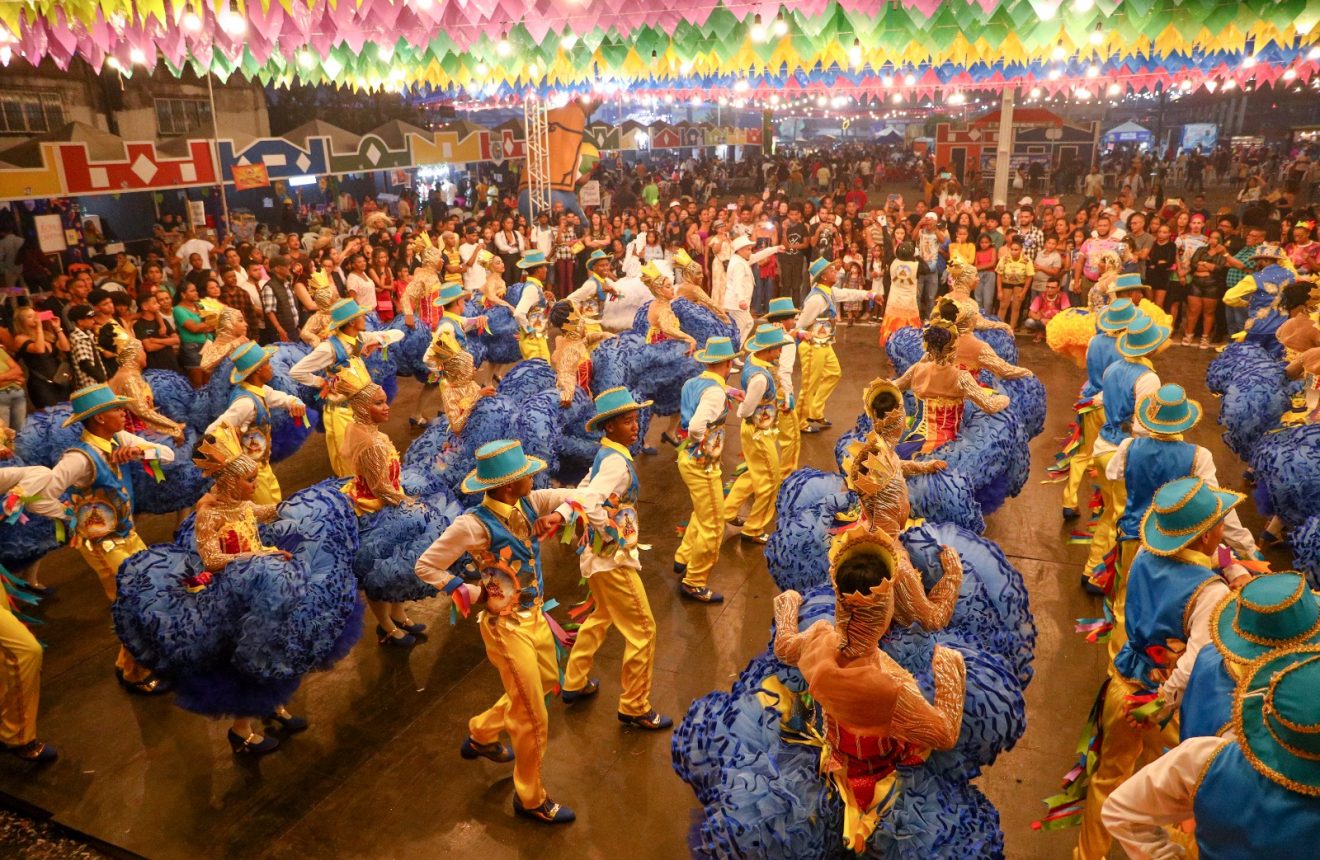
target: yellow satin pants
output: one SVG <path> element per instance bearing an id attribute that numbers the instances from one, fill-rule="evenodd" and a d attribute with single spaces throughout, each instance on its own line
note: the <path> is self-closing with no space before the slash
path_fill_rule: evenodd
<path id="1" fill-rule="evenodd" d="M 353 464 L 343 456 L 341 449 L 348 425 L 352 422 L 352 412 L 348 407 L 340 405 L 326 405 L 322 412 L 324 432 L 331 469 L 336 477 L 350 477 L 354 472 Z"/>
<path id="2" fill-rule="evenodd" d="M 1099 487 L 1104 507 L 1094 530 L 1084 573 L 1088 576 L 1094 576 L 1096 567 L 1103 562 L 1104 558 L 1116 545 L 1117 531 L 1117 522 L 1124 510 L 1126 499 L 1126 489 L 1124 480 L 1111 481 L 1104 473 L 1116 451 L 1111 451 L 1093 457 Z"/>
<path id="3" fill-rule="evenodd" d="M 800 426 L 805 427 L 808 421 L 821 421 L 825 416 L 826 403 L 841 381 L 841 367 L 832 344 L 815 345 L 808 342 L 800 345 L 798 350 L 802 371 L 802 381 L 800 395 Z"/>
<path id="4" fill-rule="evenodd" d="M 717 465 L 708 472 L 706 468 L 694 462 L 687 451 L 680 451 L 678 458 L 678 470 L 691 498 L 693 510 L 684 533 L 683 539 L 675 555 L 675 562 L 687 565 L 687 571 L 682 583 L 693 588 L 705 587 L 710 572 L 718 561 L 725 525 L 725 505 L 721 470 Z"/>
<path id="5" fill-rule="evenodd" d="M 1079 492 L 1088 470 L 1092 463 L 1092 448 L 1106 417 L 1102 407 L 1087 412 L 1079 416 L 1081 433 L 1078 448 L 1071 457 L 1069 475 L 1063 491 L 1062 506 L 1068 508 L 1079 509 Z M 1089 509 L 1079 511 L 1083 516 L 1089 519 Z"/>
<path id="6" fill-rule="evenodd" d="M 545 801 L 546 794 L 541 777 L 541 767 L 548 740 L 548 717 L 545 695 L 560 682 L 553 635 L 539 607 L 531 611 L 507 616 L 493 616 L 483 612 L 478 619 L 488 658 L 501 677 L 505 693 L 492 707 L 469 720 L 469 734 L 477 744 L 496 743 L 503 732 L 509 735 L 515 756 L 513 781 L 516 795 L 523 808 L 535 808 Z"/>
<path id="7" fill-rule="evenodd" d="M 799 464 L 801 442 L 798 409 L 795 405 L 794 409 L 780 412 L 778 419 L 779 436 L 778 436 L 781 473 L 784 478 L 796 471 Z"/>
<path id="8" fill-rule="evenodd" d="M 618 712 L 630 716 L 644 716 L 652 711 L 650 696 L 653 674 L 656 626 L 639 571 L 628 567 L 621 567 L 596 573 L 586 579 L 596 606 L 578 630 L 565 670 L 564 689 L 572 691 L 580 690 L 587 684 L 594 656 L 612 625 L 617 628 L 625 640 L 621 677 L 621 691 Z"/>
<path id="9" fill-rule="evenodd" d="M 768 533 L 775 515 L 776 498 L 782 479 L 782 472 L 775 434 L 769 431 L 756 431 L 750 423 L 742 422 L 740 433 L 743 454 L 747 469 L 735 482 L 725 502 L 726 514 L 735 515 L 746 501 L 751 498 L 751 508 L 741 532 L 752 537 Z"/>
<path id="10" fill-rule="evenodd" d="M 1107 601 L 1114 625 L 1107 643 L 1110 666 L 1126 641 L 1126 632 L 1124 624 L 1126 601 L 1126 586 L 1132 561 L 1140 547 L 1140 540 L 1120 540 L 1116 572 L 1113 587 Z"/>
<path id="11" fill-rule="evenodd" d="M 531 359 L 540 358 L 549 362 L 551 356 L 548 344 L 548 338 L 520 333 L 517 338 L 521 354 L 524 359 Z"/>
<path id="12" fill-rule="evenodd" d="M 40 689 L 40 678 L 43 656 L 42 646 L 30 631 L 11 611 L 0 595 L 0 672 L 0 738 L 0 743 L 12 746 L 23 745 L 35 739 Z"/>
<path id="13" fill-rule="evenodd" d="M 252 500 L 255 504 L 279 504 L 282 500 L 282 492 L 277 479 L 269 462 L 259 464 L 257 476 L 256 487 Z"/>
<path id="14" fill-rule="evenodd" d="M 90 546 L 81 541 L 77 543 L 78 551 L 88 565 L 96 573 L 108 599 L 113 603 L 117 596 L 117 574 L 124 561 L 137 552 L 145 550 L 146 546 L 134 530 L 125 538 L 94 542 Z M 141 681 L 149 677 L 150 672 L 139 664 L 121 644 L 115 665 L 129 682 Z"/>
<path id="15" fill-rule="evenodd" d="M 1125 679 L 1111 675 L 1105 693 L 1100 721 L 1103 735 L 1099 749 L 1097 769 L 1090 779 L 1077 846 L 1073 854 L 1074 860 L 1106 860 L 1111 844 L 1111 838 L 1101 820 L 1101 809 L 1108 796 L 1142 767 L 1179 743 L 1178 719 L 1176 715 L 1162 731 L 1153 719 L 1138 728 L 1129 725 L 1124 716 L 1126 712 L 1125 697 L 1137 691 L 1136 687 Z"/>

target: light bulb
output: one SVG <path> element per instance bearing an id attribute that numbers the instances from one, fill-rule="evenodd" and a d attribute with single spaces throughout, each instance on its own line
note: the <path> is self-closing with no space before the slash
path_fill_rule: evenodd
<path id="1" fill-rule="evenodd" d="M 507 56 L 512 52 L 512 47 L 507 38 L 507 32 L 502 33 L 500 38 L 496 45 L 496 51 L 501 56 Z"/>
<path id="2" fill-rule="evenodd" d="M 1229 90 L 1233 89 L 1237 87 L 1237 83 L 1235 79 L 1229 78 L 1224 81 L 1222 88 L 1225 90 Z"/>
<path id="3" fill-rule="evenodd" d="M 227 34 L 234 37 L 239 36 L 246 32 L 247 26 L 247 21 L 243 16 L 231 9 L 227 8 L 217 15 L 218 22 L 222 30 Z"/>
<path id="4" fill-rule="evenodd" d="M 314 56 L 309 50 L 301 50 L 297 52 L 297 59 L 300 66 L 304 68 L 311 68 L 316 60 Z"/>
<path id="5" fill-rule="evenodd" d="M 424 11 L 430 9 L 433 4 L 433 0 L 413 0 L 415 6 L 419 9 Z"/>
<path id="6" fill-rule="evenodd" d="M 903 98 L 901 94 L 895 93 L 892 99 L 892 103 L 896 104 L 900 104 L 903 102 Z"/>
<path id="7" fill-rule="evenodd" d="M 203 22 L 200 16 L 192 12 L 188 12 L 182 18 L 182 24 L 185 29 L 190 32 L 198 32 L 202 27 Z"/>
<path id="8" fill-rule="evenodd" d="M 1057 6 L 1048 4 L 1039 9 L 1037 13 L 1040 20 L 1051 20 L 1057 15 Z"/>
<path id="9" fill-rule="evenodd" d="M 1100 45 L 1104 40 L 1104 36 L 1100 29 L 1097 26 L 1097 29 L 1091 32 L 1089 36 L 1089 42 L 1093 45 Z"/>
<path id="10" fill-rule="evenodd" d="M 816 100 L 817 105 L 822 108 L 826 106 L 828 101 L 826 96 L 822 95 L 819 95 Z"/>
<path id="11" fill-rule="evenodd" d="M 886 74 L 881 77 L 881 82 L 883 87 L 891 87 L 894 82 L 893 76 Z"/>
<path id="12" fill-rule="evenodd" d="M 1289 68 L 1284 72 L 1282 76 L 1284 80 L 1291 81 L 1295 79 L 1297 75 L 1295 69 Z"/>
<path id="13" fill-rule="evenodd" d="M 1122 87 L 1117 83 L 1112 83 L 1108 85 L 1106 92 L 1109 96 L 1118 96 L 1122 91 Z"/>
<path id="14" fill-rule="evenodd" d="M 115 70 L 118 71 L 122 69 L 122 65 L 119 59 L 115 56 L 111 56 L 106 60 L 106 65 Z"/>
<path id="15" fill-rule="evenodd" d="M 1032 98 L 1039 98 L 1042 92 L 1040 87 L 1032 87 L 1029 92 L 1029 96 Z"/>
<path id="16" fill-rule="evenodd" d="M 1061 78 L 1062 74 L 1061 70 L 1057 68 L 1051 68 L 1047 75 L 1050 80 L 1057 80 Z"/>
<path id="17" fill-rule="evenodd" d="M 1095 78 L 1099 76 L 1100 70 L 1098 66 L 1093 64 L 1086 69 L 1086 76 L 1089 78 Z"/>
<path id="18" fill-rule="evenodd" d="M 146 61 L 145 53 L 139 48 L 131 48 L 130 55 L 130 59 L 133 64 L 141 65 L 145 65 Z"/>
<path id="19" fill-rule="evenodd" d="M 862 50 L 859 39 L 854 39 L 853 45 L 849 48 L 848 53 L 849 62 L 855 66 L 860 64 L 862 60 Z"/>
<path id="20" fill-rule="evenodd" d="M 1094 0 L 1074 0 L 1073 5 L 1073 11 L 1076 13 L 1083 14 L 1091 10 L 1094 5 Z"/>
<path id="21" fill-rule="evenodd" d="M 561 41 L 561 47 L 565 50 L 571 50 L 578 43 L 578 38 L 575 33 L 566 34 Z"/>
<path id="22" fill-rule="evenodd" d="M 1066 55 L 1066 51 L 1061 43 L 1052 48 L 1051 58 L 1057 61 L 1064 59 Z"/>
<path id="23" fill-rule="evenodd" d="M 911 86 L 915 85 L 917 80 L 915 74 L 910 73 L 905 76 L 904 81 L 907 86 Z"/>
<path id="24" fill-rule="evenodd" d="M 1246 68 L 1250 68 L 1255 66 L 1257 62 L 1255 55 L 1249 55 L 1244 58 L 1242 62 L 1242 66 Z"/>
<path id="25" fill-rule="evenodd" d="M 1306 55 L 1306 58 L 1311 61 L 1320 60 L 1320 46 L 1315 46 L 1310 49 Z"/>
<path id="26" fill-rule="evenodd" d="M 790 30 L 788 24 L 784 19 L 781 14 L 776 19 L 773 26 L 773 34 L 780 37 L 786 36 Z"/>
<path id="27" fill-rule="evenodd" d="M 485 76 L 488 71 L 487 65 L 483 62 L 478 61 L 474 68 L 474 73 L 479 76 Z"/>
<path id="28" fill-rule="evenodd" d="M 767 28 L 763 25 L 760 14 L 754 15 L 754 22 L 750 29 L 750 37 L 755 42 L 764 42 L 768 36 Z"/>

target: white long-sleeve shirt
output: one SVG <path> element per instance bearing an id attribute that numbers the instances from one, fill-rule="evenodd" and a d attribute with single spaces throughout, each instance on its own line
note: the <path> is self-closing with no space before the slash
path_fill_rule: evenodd
<path id="1" fill-rule="evenodd" d="M 224 412 L 206 428 L 205 432 L 209 434 L 214 432 L 223 424 L 228 424 L 241 434 L 247 430 L 256 417 L 256 405 L 250 397 L 235 397 Z M 288 409 L 294 405 L 303 406 L 303 402 L 295 396 L 290 395 L 266 385 L 262 387 L 264 400 L 269 409 Z"/>
<path id="2" fill-rule="evenodd" d="M 459 254 L 464 264 L 472 260 L 467 270 L 462 274 L 464 289 L 471 294 L 478 294 L 487 279 L 487 272 L 484 266 L 477 262 L 475 258 L 480 246 L 474 243 L 462 243 L 459 248 Z"/>
<path id="3" fill-rule="evenodd" d="M 724 287 L 723 306 L 725 310 L 741 310 L 750 305 L 755 285 L 754 277 L 751 267 L 770 257 L 778 250 L 772 246 L 752 253 L 748 259 L 737 253 L 733 254 L 729 261 Z"/>
<path id="4" fill-rule="evenodd" d="M 1250 530 L 1242 526 L 1236 510 L 1231 510 L 1224 521 L 1225 527 L 1224 533 L 1225 539 L 1230 546 L 1249 557 L 1258 551 Z M 1220 486 L 1213 457 L 1207 449 L 1201 446 L 1195 446 L 1195 452 L 1191 471 L 1191 475 L 1202 479 L 1211 486 Z M 1133 438 L 1129 437 L 1121 442 L 1106 468 L 1106 476 L 1112 481 L 1122 481 L 1124 477 L 1128 454 Z M 1134 422 L 1134 431 L 1140 422 Z"/>
<path id="5" fill-rule="evenodd" d="M 537 304 L 543 296 L 543 288 L 536 280 L 528 278 L 525 282 L 518 302 L 514 310 L 513 316 L 522 330 L 526 331 L 531 327 L 527 315 Z"/>
<path id="6" fill-rule="evenodd" d="M 814 324 L 817 319 L 827 308 L 827 303 L 824 297 L 816 293 L 809 293 L 798 316 L 796 328 L 801 331 L 806 331 Z M 859 290 L 835 287 L 831 292 L 836 305 L 842 302 L 862 302 L 873 298 L 873 293 L 866 290 Z"/>
<path id="7" fill-rule="evenodd" d="M 1211 758 L 1226 744 L 1236 742 L 1231 736 L 1215 737 L 1191 737 L 1140 770 L 1110 794 L 1102 809 L 1102 821 L 1110 834 L 1133 860 L 1164 860 L 1184 856 L 1173 847 L 1165 827 L 1194 818 L 1194 799 L 1202 774 Z"/>
<path id="8" fill-rule="evenodd" d="M 307 355 L 290 368 L 289 375 L 295 382 L 315 388 L 319 388 L 323 381 L 317 374 L 334 364 L 335 356 L 332 341 L 328 338 L 320 343 Z M 405 333 L 401 330 L 384 330 L 371 332 L 363 331 L 356 336 L 363 347 L 372 344 L 383 346 L 395 343 L 403 339 Z"/>
<path id="9" fill-rule="evenodd" d="M 71 449 L 65 452 L 52 469 L 46 493 L 49 499 L 56 500 L 70 487 L 82 489 L 91 486 L 96 474 L 96 469 L 92 462 L 79 450 Z M 163 464 L 173 462 L 175 453 L 168 447 L 151 442 L 127 431 L 122 431 L 114 435 L 113 439 L 120 447 L 133 446 L 140 448 L 150 459 L 154 459 Z M 64 516 L 64 507 L 60 504 L 60 517 Z"/>
<path id="10" fill-rule="evenodd" d="M 717 386 L 710 386 L 703 392 L 689 421 L 687 434 L 696 442 L 700 442 L 704 438 L 711 423 L 717 419 L 724 410 L 727 396 L 725 386 L 722 384 Z"/>
<path id="11" fill-rule="evenodd" d="M 375 286 L 371 279 L 364 274 L 356 272 L 350 272 L 345 281 L 347 291 L 362 308 L 374 311 L 377 305 Z"/>
<path id="12" fill-rule="evenodd" d="M 765 375 L 756 372 L 748 382 L 743 399 L 739 404 L 737 410 L 738 417 L 745 420 L 754 414 L 765 394 L 769 383 Z"/>
<path id="13" fill-rule="evenodd" d="M 1211 641 L 1210 626 L 1215 608 L 1231 593 L 1228 584 L 1220 577 L 1209 581 L 1197 592 L 1188 608 L 1188 622 L 1186 647 L 1159 691 L 1159 695 L 1169 707 L 1179 704 L 1200 650 Z"/>
<path id="14" fill-rule="evenodd" d="M 795 400 L 793 380 L 793 376 L 796 359 L 797 346 L 796 342 L 790 342 L 782 348 L 778 362 L 777 373 L 777 383 L 784 394 L 785 402 L 792 406 Z"/>
<path id="15" fill-rule="evenodd" d="M 605 501 L 612 495 L 623 496 L 629 490 L 631 483 L 627 462 L 631 462 L 631 455 L 623 447 L 610 445 L 620 454 L 603 458 L 599 469 L 593 478 L 590 473 L 582 479 L 572 497 L 583 507 L 590 526 L 598 532 L 606 527 L 609 515 L 603 506 Z M 590 578 L 593 574 L 625 567 L 636 570 L 641 570 L 641 561 L 623 552 L 617 556 L 601 556 L 596 554 L 589 542 L 579 557 L 580 570 L 584 578 Z M 555 510 L 567 520 L 572 516 L 572 508 L 565 502 Z"/>
<path id="16" fill-rule="evenodd" d="M 0 496 L 14 490 L 23 498 L 34 497 L 24 505 L 26 510 L 34 514 L 54 519 L 63 519 L 65 514 L 64 506 L 58 500 L 58 494 L 53 495 L 48 492 L 53 472 L 44 466 L 0 466 Z"/>
<path id="17" fill-rule="evenodd" d="M 1153 370 L 1149 370 L 1138 378 L 1134 384 L 1134 403 L 1138 405 L 1147 397 L 1157 393 L 1162 384 L 1157 374 Z M 1093 445 L 1093 456 L 1098 458 L 1100 455 L 1117 451 L 1117 446 L 1098 435 Z M 1150 436 L 1149 431 L 1138 421 L 1134 419 L 1131 423 L 1133 436 Z"/>
<path id="18" fill-rule="evenodd" d="M 498 253 L 509 256 L 520 255 L 527 247 L 527 238 L 515 230 L 511 241 L 501 229 L 494 237 L 494 243 Z"/>

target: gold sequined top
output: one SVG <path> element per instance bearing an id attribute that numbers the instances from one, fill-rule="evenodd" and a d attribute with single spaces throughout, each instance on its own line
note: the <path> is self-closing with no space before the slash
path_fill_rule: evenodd
<path id="1" fill-rule="evenodd" d="M 378 429 L 377 425 L 356 420 L 347 426 L 340 453 L 353 467 L 354 477 L 341 488 L 353 500 L 356 511 L 360 515 L 381 510 L 385 506 L 395 506 L 412 500 L 403 490 L 400 481 L 401 470 L 398 452 L 390 438 Z"/>
<path id="2" fill-rule="evenodd" d="M 151 430 L 174 439 L 181 439 L 184 434 L 184 427 L 158 411 L 154 405 L 154 393 L 135 361 L 121 361 L 119 368 L 108 384 L 115 394 L 128 398 L 129 402 L 125 405 L 128 411 Z"/>
<path id="3" fill-rule="evenodd" d="M 213 572 L 222 570 L 231 562 L 247 556 L 275 553 L 279 550 L 263 545 L 257 528 L 258 524 L 273 521 L 277 515 L 277 505 L 259 505 L 249 501 L 234 500 L 215 493 L 209 493 L 199 501 L 196 509 L 195 538 L 198 553 L 205 568 Z"/>

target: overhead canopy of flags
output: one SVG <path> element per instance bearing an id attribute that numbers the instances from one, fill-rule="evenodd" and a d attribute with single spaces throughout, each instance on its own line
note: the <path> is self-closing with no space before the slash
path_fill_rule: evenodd
<path id="1" fill-rule="evenodd" d="M 755 93 L 797 88 L 867 94 L 1031 85 L 1057 90 L 1089 86 L 1097 79 L 1133 91 L 1188 84 L 1310 79 L 1320 61 L 1320 5 L 1306 0 L 906 0 L 804 0 L 788 8 L 775 3 L 697 0 L 112 0 L 23 0 L 0 5 L 0 62 L 51 60 L 63 69 L 75 58 L 125 73 L 163 61 L 170 70 L 245 76 L 267 84 L 326 83 L 364 89 L 419 87 L 472 96 L 626 90 L 668 94 Z"/>

